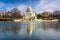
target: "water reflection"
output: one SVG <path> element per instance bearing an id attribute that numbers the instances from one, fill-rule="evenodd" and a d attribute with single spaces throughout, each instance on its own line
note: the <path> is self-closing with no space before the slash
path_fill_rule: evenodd
<path id="1" fill-rule="evenodd" d="M 15 35 L 19 30 L 20 32 L 21 27 L 20 27 L 19 23 L 14 23 L 10 22 L 12 23 L 8 22 L 4 22 L 2 23 L 1 21 L 0 26 L 0 32 L 6 32 L 10 31 L 14 33 Z"/>
<path id="2" fill-rule="evenodd" d="M 51 29 L 55 29 L 57 32 L 60 28 L 60 22 L 56 21 L 45 21 L 41 22 L 37 22 L 35 23 L 34 21 L 34 28 L 37 29 L 42 29 L 46 31 L 47 29 L 47 31 Z"/>
<path id="3" fill-rule="evenodd" d="M 4 35 L 11 35 L 11 36 L 13 38 L 13 37 L 18 37 L 19 39 L 26 39 L 27 38 L 27 39 L 47 39 L 48 40 L 48 39 L 56 39 L 57 40 L 57 39 L 60 39 L 59 37 L 60 37 L 60 22 L 57 21 L 32 21 L 31 22 L 29 21 L 29 22 L 14 23 L 14 22 L 0 22 L 0 35 L 2 35 L 4 33 Z M 6 32 L 8 32 L 8 34 Z M 14 36 L 17 35 L 17 36 Z M 28 37 L 28 36 L 30 36 Z M 2 33 L 2 34 L 1 33 Z M 13 35 L 14 34 L 14 35 Z M 9 36 L 10 37 L 10 36 Z M 30 37 L 30 38 L 29 38 Z"/>
<path id="4" fill-rule="evenodd" d="M 32 24 L 31 26 L 32 22 L 30 21 L 28 21 L 27 32 L 30 37 L 31 37 L 33 29 L 32 28 Z"/>

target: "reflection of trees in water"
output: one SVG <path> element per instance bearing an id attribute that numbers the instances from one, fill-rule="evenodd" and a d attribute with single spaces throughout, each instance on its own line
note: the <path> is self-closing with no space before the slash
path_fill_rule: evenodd
<path id="1" fill-rule="evenodd" d="M 50 30 L 53 29 L 57 31 L 60 29 L 60 22 L 57 21 L 43 21 L 37 24 L 37 29 L 44 29 L 44 30 Z M 40 25 L 39 27 L 38 25 Z M 41 27 L 42 24 L 42 27 Z M 40 24 L 41 23 L 41 25 Z"/>
<path id="2" fill-rule="evenodd" d="M 43 24 L 43 29 L 46 30 L 50 30 L 51 27 L 49 22 L 48 21 L 44 21 Z"/>
<path id="3" fill-rule="evenodd" d="M 55 29 L 57 31 L 60 30 L 60 22 L 51 22 L 51 21 L 48 21 L 48 22 L 39 22 L 39 23 L 34 22 L 35 24 L 34 25 L 36 25 L 34 27 L 36 28 L 36 31 L 37 29 L 41 29 L 41 28 L 45 30 L 50 30 L 52 28 L 52 29 Z M 9 31 L 13 32 L 13 33 L 16 33 L 21 30 L 21 26 L 20 26 L 20 23 L 15 23 L 11 26 L 7 24 L 8 26 L 0 26 L 0 32 L 4 32 L 7 31 L 8 32 Z M 30 28 L 28 31 L 33 28 Z M 31 24 L 30 26 L 32 26 Z M 42 24 L 40 25 L 40 24 Z M 41 26 L 42 25 L 42 27 Z M 29 26 L 29 25 L 28 25 Z M 36 26 L 36 27 L 35 27 Z"/>
<path id="4" fill-rule="evenodd" d="M 47 29 L 51 29 L 51 28 L 56 30 L 57 32 L 60 28 L 60 22 L 56 21 L 52 21 L 52 22 L 45 23 L 48 25 L 47 28 Z"/>
<path id="5" fill-rule="evenodd" d="M 15 32 L 20 31 L 21 27 L 16 27 L 18 26 L 14 27 L 0 27 L 0 31 L 2 32 L 6 31 L 10 31 Z"/>
<path id="6" fill-rule="evenodd" d="M 57 32 L 60 28 L 60 22 L 57 22 L 55 27 L 54 28 Z"/>
<path id="7" fill-rule="evenodd" d="M 14 25 L 11 29 L 12 32 L 17 33 L 19 31 L 20 31 L 21 28 L 19 23 L 14 23 Z"/>
<path id="8" fill-rule="evenodd" d="M 16 34 L 20 31 L 21 27 L 13 27 L 12 29 L 11 27 L 11 31 L 15 34 Z"/>
<path id="9" fill-rule="evenodd" d="M 0 26 L 0 32 L 6 32 L 10 31 L 14 33 L 18 33 L 16 32 L 20 31 L 21 28 L 19 23 L 15 23 L 11 26 L 7 24 L 9 26 Z"/>

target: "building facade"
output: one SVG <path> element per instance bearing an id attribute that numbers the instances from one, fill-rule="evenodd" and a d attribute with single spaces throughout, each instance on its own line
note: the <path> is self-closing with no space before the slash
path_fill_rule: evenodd
<path id="1" fill-rule="evenodd" d="M 34 20 L 35 16 L 35 13 L 33 13 L 31 6 L 28 6 L 26 13 L 25 18 L 29 20 Z"/>

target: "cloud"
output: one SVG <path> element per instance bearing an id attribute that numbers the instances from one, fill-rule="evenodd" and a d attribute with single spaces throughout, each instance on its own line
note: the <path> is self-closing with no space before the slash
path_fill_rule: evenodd
<path id="1" fill-rule="evenodd" d="M 0 2 L 0 8 L 4 6 L 5 4 L 2 2 Z"/>
<path id="2" fill-rule="evenodd" d="M 36 9 L 34 11 L 38 12 L 45 11 L 43 10 L 48 11 L 60 10 L 60 0 L 40 0 L 40 2 L 36 5 L 34 9 Z"/>
<path id="3" fill-rule="evenodd" d="M 16 5 L 13 5 L 13 4 L 8 4 L 8 5 L 6 5 L 5 9 L 9 10 L 9 11 L 12 10 L 12 9 L 17 7 L 19 10 L 23 12 L 26 12 L 26 9 L 27 9 L 27 5 L 21 4 L 16 6 Z M 8 5 L 9 5 L 9 6 Z"/>
<path id="4" fill-rule="evenodd" d="M 21 4 L 20 6 L 19 4 L 17 8 L 23 12 L 26 12 L 27 6 L 28 5 Z"/>
<path id="5" fill-rule="evenodd" d="M 32 6 L 34 12 L 38 12 L 49 11 L 60 10 L 60 0 L 39 0 L 32 3 L 31 1 L 30 5 Z M 4 6 L 4 8 L 7 8 L 5 9 L 10 10 L 17 6 L 17 8 L 23 12 L 26 12 L 26 10 L 28 6 L 27 7 L 28 4 L 27 3 L 25 4 L 21 3 L 21 4 L 14 5 L 16 4 L 5 4 L 1 2 L 0 3 L 0 8 Z"/>
<path id="6" fill-rule="evenodd" d="M 10 11 L 14 8 L 16 7 L 13 6 L 5 8 L 9 11 Z"/>

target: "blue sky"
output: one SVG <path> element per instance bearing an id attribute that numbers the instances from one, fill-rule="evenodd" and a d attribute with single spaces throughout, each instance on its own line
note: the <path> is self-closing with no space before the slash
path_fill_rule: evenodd
<path id="1" fill-rule="evenodd" d="M 11 10 L 11 9 L 16 7 L 23 12 L 26 12 L 26 10 L 29 4 L 32 8 L 33 10 L 33 12 L 37 12 L 48 11 L 60 10 L 60 0 L 0 0 L 0 10 L 6 10 L 4 9 Z"/>

